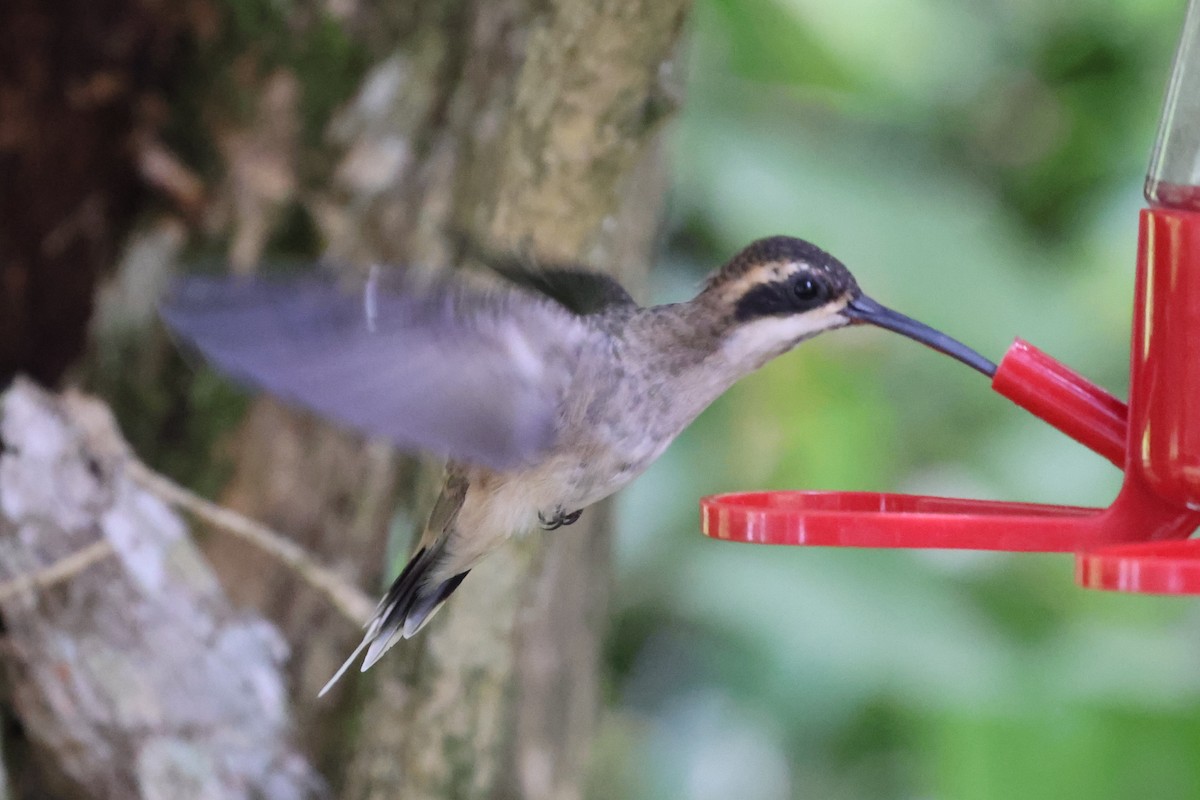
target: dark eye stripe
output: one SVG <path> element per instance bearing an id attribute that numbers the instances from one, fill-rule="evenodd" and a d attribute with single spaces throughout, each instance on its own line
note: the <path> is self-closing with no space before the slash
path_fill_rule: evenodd
<path id="1" fill-rule="evenodd" d="M 782 316 L 804 312 L 820 306 L 829 300 L 830 290 L 826 282 L 816 275 L 805 274 L 786 280 L 761 284 L 750 290 L 738 300 L 735 309 L 735 318 L 740 321 L 769 316 Z"/>
<path id="2" fill-rule="evenodd" d="M 754 318 L 792 313 L 794 309 L 794 301 L 789 287 L 784 282 L 762 284 L 755 287 L 739 299 L 735 308 L 735 318 L 739 321 L 746 321 Z"/>

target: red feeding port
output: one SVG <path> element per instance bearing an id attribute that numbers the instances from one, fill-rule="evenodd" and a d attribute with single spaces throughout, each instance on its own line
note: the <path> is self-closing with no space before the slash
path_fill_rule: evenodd
<path id="1" fill-rule="evenodd" d="M 1075 551 L 1078 583 L 1089 588 L 1163 594 L 1200 594 L 1200 541 L 1187 539 L 1200 523 L 1200 42 L 1200 1 L 1190 4 L 1145 190 L 1152 207 L 1142 211 L 1134 298 L 1130 396 L 1128 405 L 1027 343 L 1017 339 L 997 368 L 991 388 L 1124 469 L 1123 489 L 1107 509 L 855 492 L 756 492 L 713 496 L 702 499 L 702 527 L 709 537 L 754 543 L 892 548 L 959 548 L 1014 551 Z"/>

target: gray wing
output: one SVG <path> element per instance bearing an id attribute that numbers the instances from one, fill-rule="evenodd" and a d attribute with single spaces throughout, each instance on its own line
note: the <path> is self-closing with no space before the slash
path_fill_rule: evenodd
<path id="1" fill-rule="evenodd" d="M 161 311 L 169 328 L 232 378 L 369 435 L 386 438 L 403 449 L 417 449 L 498 469 L 525 463 L 553 444 L 558 406 L 585 331 L 578 319 L 549 303 L 514 291 L 488 290 L 445 279 L 434 282 L 396 281 L 388 287 L 371 284 L 362 292 L 346 292 L 331 281 L 315 277 L 289 281 L 192 278 L 180 282 Z"/>

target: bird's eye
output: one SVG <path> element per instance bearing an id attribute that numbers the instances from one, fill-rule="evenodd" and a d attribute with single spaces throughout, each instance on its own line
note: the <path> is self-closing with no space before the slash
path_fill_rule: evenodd
<path id="1" fill-rule="evenodd" d="M 815 300 L 822 294 L 822 285 L 811 277 L 802 277 L 794 283 L 794 293 L 799 300 L 807 302 Z"/>

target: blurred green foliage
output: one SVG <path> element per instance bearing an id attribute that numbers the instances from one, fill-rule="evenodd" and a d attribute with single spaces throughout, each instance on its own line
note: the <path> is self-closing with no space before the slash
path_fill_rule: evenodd
<path id="1" fill-rule="evenodd" d="M 743 382 L 711 409 L 621 501 L 617 617 L 611 643 L 611 701 L 599 754 L 595 797 L 738 799 L 936 798 L 940 800 L 1187 798 L 1200 795 L 1200 602 L 1084 592 L 1074 586 L 1069 556 L 851 551 L 747 546 L 706 540 L 698 532 L 697 498 L 704 493 L 761 488 L 865 489 L 1107 506 L 1121 482 L 1116 469 L 991 393 L 980 377 L 905 340 L 871 329 L 820 337 Z M 916 0 L 698 0 L 687 68 L 687 103 L 671 137 L 674 180 L 671 254 L 656 276 L 656 300 L 688 297 L 703 274 L 755 237 L 782 232 L 811 239 L 844 259 L 870 294 L 998 358 L 1016 334 L 1032 341 L 1114 391 L 1125 392 L 1137 208 L 1183 4 L 1161 0 L 1090 0 L 1067 3 Z"/>

